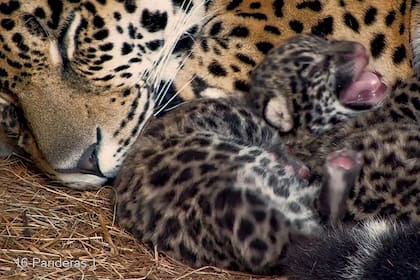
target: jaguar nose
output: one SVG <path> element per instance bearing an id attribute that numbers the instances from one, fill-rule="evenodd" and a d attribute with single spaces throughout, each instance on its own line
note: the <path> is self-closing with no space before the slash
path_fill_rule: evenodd
<path id="1" fill-rule="evenodd" d="M 100 170 L 98 162 L 97 153 L 97 144 L 92 144 L 84 151 L 77 164 L 77 169 L 78 169 L 80 173 L 90 174 L 95 175 L 101 177 L 105 177 Z"/>

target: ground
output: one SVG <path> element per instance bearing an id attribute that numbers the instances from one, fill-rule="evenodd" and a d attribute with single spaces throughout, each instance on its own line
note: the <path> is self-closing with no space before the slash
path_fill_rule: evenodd
<path id="1" fill-rule="evenodd" d="M 280 277 L 274 278 L 260 277 L 242 273 L 232 272 L 210 267 L 194 270 L 174 260 L 149 250 L 128 234 L 113 224 L 112 205 L 110 198 L 111 187 L 105 187 L 97 191 L 84 192 L 74 191 L 61 187 L 50 185 L 48 180 L 19 159 L 0 160 L 0 279 L 40 279 L 53 280 L 73 278 L 74 279 L 199 279 L 208 280 L 212 279 L 285 280 Z M 79 262 L 66 262 L 74 259 L 83 260 Z"/>

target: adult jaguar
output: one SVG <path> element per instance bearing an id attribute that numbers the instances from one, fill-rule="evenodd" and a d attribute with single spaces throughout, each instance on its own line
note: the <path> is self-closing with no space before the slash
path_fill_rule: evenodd
<path id="1" fill-rule="evenodd" d="M 303 32 L 309 32 L 335 39 L 350 39 L 362 42 L 370 50 L 371 68 L 381 72 L 385 81 L 390 84 L 397 79 L 411 76 L 411 49 L 410 31 L 416 35 L 417 9 L 412 1 L 299 1 L 213 0 L 173 1 L 169 0 L 83 1 L 73 0 L 51 1 L 44 0 L 28 1 L 9 0 L 0 2 L 0 87 L 4 133 L 10 135 L 12 140 L 1 141 L 0 150 L 4 156 L 11 152 L 10 141 L 29 153 L 38 165 L 54 179 L 74 188 L 85 188 L 90 185 L 103 184 L 116 173 L 126 153 L 149 116 L 174 97 L 179 90 L 181 99 L 188 99 L 198 96 L 216 96 L 222 91 L 211 89 L 215 85 L 224 91 L 247 89 L 248 75 L 269 49 L 291 36 Z M 186 63 L 178 75 L 179 66 Z"/>

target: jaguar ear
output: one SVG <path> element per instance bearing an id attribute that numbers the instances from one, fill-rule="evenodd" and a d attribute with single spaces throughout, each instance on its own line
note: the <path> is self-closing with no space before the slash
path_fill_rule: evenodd
<path id="1" fill-rule="evenodd" d="M 288 104 L 286 96 L 277 96 L 270 99 L 266 106 L 264 110 L 264 116 L 267 122 L 271 125 L 278 129 L 282 132 L 289 132 L 294 126 L 292 113 L 291 108 Z"/>

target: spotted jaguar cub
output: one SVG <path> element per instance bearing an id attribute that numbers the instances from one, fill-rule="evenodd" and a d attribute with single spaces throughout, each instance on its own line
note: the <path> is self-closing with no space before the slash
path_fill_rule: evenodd
<path id="1" fill-rule="evenodd" d="M 359 116 L 344 123 L 338 124 L 332 130 L 311 139 L 301 141 L 291 138 L 290 142 L 296 149 L 296 155 L 310 167 L 312 176 L 321 176 L 323 172 L 319 167 L 324 161 L 328 154 L 337 149 L 352 149 L 362 153 L 364 163 L 360 174 L 347 202 L 347 209 L 346 220 L 364 220 L 378 216 L 405 222 L 420 222 L 420 128 L 420 74 L 404 82 L 399 82 L 392 88 L 392 93 L 380 109 Z"/>
<path id="2" fill-rule="evenodd" d="M 276 267 L 290 236 L 311 235 L 320 231 L 320 220 L 314 205 L 319 195 L 320 185 L 308 183 L 309 169 L 287 152 L 278 129 L 284 132 L 292 129 L 305 131 L 317 125 L 343 120 L 363 111 L 358 109 L 375 108 L 381 99 L 377 97 L 360 100 L 356 97 L 367 87 L 362 85 L 367 75 L 364 71 L 367 61 L 367 55 L 359 44 L 351 42 L 328 42 L 313 36 L 306 35 L 292 39 L 269 54 L 262 67 L 257 68 L 254 81 L 255 87 L 249 95 L 215 99 L 202 99 L 183 104 L 159 118 L 150 120 L 129 153 L 115 182 L 118 224 L 126 228 L 142 241 L 178 259 L 182 259 L 193 266 L 212 265 L 225 268 L 245 270 L 262 273 Z M 257 100 L 250 99 L 257 91 L 268 96 Z M 295 100 L 299 100 L 303 114 L 294 111 Z M 376 77 L 373 82 L 378 82 L 378 95 L 385 93 Z M 274 72 L 269 63 L 282 63 Z M 274 81 L 275 90 L 269 82 Z M 262 107 L 255 106 L 258 100 Z M 316 126 L 315 131 L 322 129 Z"/>

